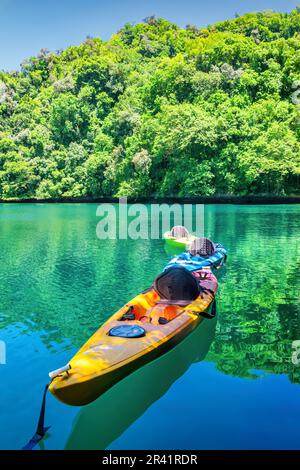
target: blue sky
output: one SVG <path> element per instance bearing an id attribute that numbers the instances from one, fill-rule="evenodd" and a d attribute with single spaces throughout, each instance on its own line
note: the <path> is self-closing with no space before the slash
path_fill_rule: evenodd
<path id="1" fill-rule="evenodd" d="M 0 69 L 10 70 L 18 68 L 19 64 L 26 58 L 37 53 L 42 47 L 53 51 L 62 48 L 78 44 L 88 35 L 99 36 L 103 39 L 107 39 L 127 22 L 139 22 L 147 16 L 154 14 L 165 18 L 182 26 L 189 23 L 202 27 L 212 23 L 233 17 L 236 12 L 240 14 L 250 11 L 255 11 L 265 9 L 272 9 L 278 11 L 290 11 L 300 4 L 300 0 L 189 0 L 0 0 Z"/>

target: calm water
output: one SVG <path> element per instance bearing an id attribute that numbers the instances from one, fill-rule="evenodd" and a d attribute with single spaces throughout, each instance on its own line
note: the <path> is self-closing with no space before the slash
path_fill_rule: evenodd
<path id="1" fill-rule="evenodd" d="M 58 402 L 49 393 L 45 424 L 51 424 L 50 432 L 40 449 L 86 448 L 130 449 L 134 448 L 165 449 L 300 448 L 300 366 L 291 364 L 292 342 L 300 339 L 300 255 L 299 250 L 300 206 L 242 206 L 210 205 L 205 207 L 205 234 L 226 246 L 229 251 L 228 265 L 220 277 L 217 320 L 205 322 L 175 349 L 126 378 L 92 404 L 81 408 L 69 407 Z M 97 221 L 95 205 L 21 205 L 0 205 L 0 339 L 6 343 L 6 365 L 0 365 L 0 448 L 18 449 L 24 445 L 34 432 L 39 411 L 42 391 L 49 371 L 67 363 L 69 359 L 107 317 L 139 291 L 147 287 L 170 258 L 162 241 L 99 241 L 95 232 Z"/>

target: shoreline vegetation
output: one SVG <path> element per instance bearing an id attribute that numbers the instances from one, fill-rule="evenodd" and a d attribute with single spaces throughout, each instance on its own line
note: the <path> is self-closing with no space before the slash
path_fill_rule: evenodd
<path id="1" fill-rule="evenodd" d="M 247 14 L 200 29 L 192 25 L 181 28 L 161 18 L 149 17 L 137 25 L 127 24 L 107 41 L 89 37 L 80 45 L 54 52 L 42 49 L 38 55 L 23 62 L 19 71 L 0 71 L 0 200 L 7 202 L 82 202 L 116 200 L 123 195 L 132 200 L 173 200 L 172 194 L 182 200 L 200 200 L 208 202 L 237 202 L 283 201 L 300 202 L 300 7 L 289 13 L 267 11 Z"/>
<path id="2" fill-rule="evenodd" d="M 182 197 L 127 197 L 127 203 L 130 204 L 138 203 L 149 204 L 229 204 L 256 204 L 260 205 L 277 204 L 300 204 L 300 196 L 275 196 L 265 195 L 261 196 L 257 195 L 251 195 L 247 196 L 210 196 Z M 61 199 L 57 198 L 40 199 L 36 198 L 18 199 L 0 199 L 0 204 L 62 204 L 66 203 L 95 204 L 107 203 L 118 204 L 120 203 L 120 198 L 112 197 L 91 197 L 79 198 L 66 197 Z"/>

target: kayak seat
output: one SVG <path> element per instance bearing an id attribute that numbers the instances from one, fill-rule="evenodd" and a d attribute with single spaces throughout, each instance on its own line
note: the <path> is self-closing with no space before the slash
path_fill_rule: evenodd
<path id="1" fill-rule="evenodd" d="M 189 238 L 189 233 L 187 229 L 183 226 L 177 225 L 179 226 L 175 226 L 172 228 L 170 233 L 172 237 L 173 237 L 176 239 Z"/>
<path id="2" fill-rule="evenodd" d="M 195 277 L 187 270 L 181 266 L 173 266 L 162 273 L 154 280 L 154 289 L 160 297 L 156 304 L 163 304 L 184 306 L 187 305 L 193 301 L 198 297 L 200 292 L 199 285 Z"/>
<path id="3" fill-rule="evenodd" d="M 189 253 L 190 252 L 192 256 L 199 256 L 203 258 L 207 258 L 211 256 L 215 253 L 215 246 L 213 242 L 207 238 L 203 237 L 199 237 L 194 240 L 191 245 L 189 249 Z"/>

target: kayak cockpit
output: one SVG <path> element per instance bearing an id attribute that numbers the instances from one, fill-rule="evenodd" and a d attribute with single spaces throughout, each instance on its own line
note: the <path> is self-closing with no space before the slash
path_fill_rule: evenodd
<path id="1" fill-rule="evenodd" d="M 176 318 L 182 311 L 182 307 L 175 305 L 170 305 L 160 304 L 159 302 L 145 310 L 141 305 L 130 305 L 128 311 L 120 317 L 119 322 L 137 321 L 143 323 L 150 323 L 154 325 L 162 325 Z"/>
<path id="2" fill-rule="evenodd" d="M 117 319 L 120 321 L 129 321 L 133 320 L 145 323 L 151 323 L 157 325 L 163 325 L 175 319 L 184 310 L 182 309 L 198 298 L 200 291 L 199 283 L 193 275 L 185 269 L 181 267 L 176 267 L 165 271 L 158 276 L 154 281 L 153 290 L 154 295 L 150 298 L 150 302 L 145 302 L 146 293 L 142 299 L 138 295 L 137 302 L 130 304 L 127 310 Z"/>

